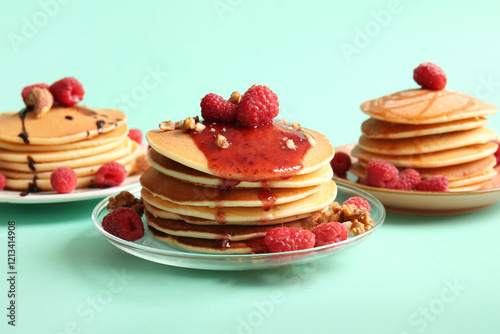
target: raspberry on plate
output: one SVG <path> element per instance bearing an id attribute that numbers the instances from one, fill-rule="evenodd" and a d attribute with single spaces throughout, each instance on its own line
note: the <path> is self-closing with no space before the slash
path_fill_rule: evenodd
<path id="1" fill-rule="evenodd" d="M 366 173 L 366 181 L 369 186 L 377 187 L 382 188 L 393 189 L 396 185 L 398 181 L 399 176 L 399 172 L 397 168 L 393 165 L 383 160 L 375 159 L 371 159 L 368 163 L 365 169 Z"/>
<path id="2" fill-rule="evenodd" d="M 421 180 L 421 177 L 418 171 L 412 168 L 408 168 L 399 173 L 399 179 L 397 185 L 396 183 L 395 189 L 400 190 L 413 190 Z"/>
<path id="3" fill-rule="evenodd" d="M 271 89 L 263 85 L 254 85 L 245 92 L 241 98 L 241 100 L 236 109 L 236 119 L 242 126 L 249 127 L 256 127 L 270 122 L 279 114 L 279 104 L 277 96 Z"/>
<path id="4" fill-rule="evenodd" d="M 104 218 L 102 224 L 103 229 L 109 233 L 119 238 L 129 241 L 134 241 L 139 239 L 143 237 L 145 233 L 144 226 L 142 222 L 141 218 L 133 209 L 126 207 L 121 207 L 107 214 Z"/>
<path id="5" fill-rule="evenodd" d="M 424 62 L 414 69 L 414 79 L 422 88 L 426 89 L 437 90 L 441 90 L 445 88 L 447 81 L 445 73 L 440 67 L 435 64 L 428 62 Z"/>
<path id="6" fill-rule="evenodd" d="M 312 232 L 315 236 L 315 243 L 314 247 L 317 247 L 330 244 L 336 243 L 347 239 L 348 233 L 347 228 L 343 224 L 336 222 L 326 222 L 321 224 L 320 224 L 313 229 Z"/>
<path id="7" fill-rule="evenodd" d="M 142 136 L 143 138 L 142 131 L 139 129 L 130 129 L 128 135 L 129 139 L 130 138 L 139 144 L 143 143 L 142 142 Z"/>
<path id="8" fill-rule="evenodd" d="M 0 191 L 4 189 L 6 184 L 6 178 L 4 174 L 2 173 L 0 173 Z"/>
<path id="9" fill-rule="evenodd" d="M 271 253 L 292 251 L 306 249 L 314 247 L 315 241 L 315 235 L 310 231 L 297 228 L 280 227 L 268 230 L 265 237 L 265 243 Z"/>
<path id="10" fill-rule="evenodd" d="M 444 192 L 449 191 L 449 186 L 448 188 L 449 181 L 447 177 L 440 175 L 436 175 L 438 176 L 434 176 L 424 179 L 418 184 L 417 185 L 415 189 L 419 191 L 429 191 Z"/>
<path id="11" fill-rule="evenodd" d="M 63 166 L 58 168 L 50 175 L 50 181 L 52 186 L 57 193 L 64 194 L 72 192 L 76 187 L 78 178 L 76 174 L 72 169 L 68 167 Z"/>
<path id="12" fill-rule="evenodd" d="M 67 77 L 53 83 L 49 88 L 55 100 L 62 104 L 66 106 L 71 106 L 75 105 L 82 100 L 85 92 L 81 83 L 76 79 L 72 77 Z"/>
<path id="13" fill-rule="evenodd" d="M 201 113 L 204 120 L 208 122 L 234 122 L 236 119 L 236 105 L 233 103 L 226 100 L 222 97 L 213 93 L 208 94 L 202 99 L 200 104 L 201 108 Z"/>
<path id="14" fill-rule="evenodd" d="M 348 171 L 352 164 L 351 159 L 348 154 L 347 154 L 343 152 L 336 152 L 333 158 L 330 163 L 333 170 L 335 174 L 340 174 L 340 175 L 344 174 Z"/>
<path id="15" fill-rule="evenodd" d="M 24 87 L 21 93 L 23 101 L 26 102 L 26 98 L 29 92 L 32 89 L 36 87 L 39 87 L 49 89 L 49 85 L 45 83 L 39 83 L 37 84 L 31 85 Z"/>
<path id="16" fill-rule="evenodd" d="M 351 197 L 347 199 L 343 204 L 352 204 L 357 205 L 355 206 L 359 208 L 363 207 L 367 209 L 369 211 L 371 210 L 371 206 L 368 201 L 360 197 Z"/>
<path id="17" fill-rule="evenodd" d="M 123 165 L 116 162 L 109 162 L 102 165 L 98 170 L 96 174 L 96 180 L 98 184 L 102 186 L 109 187 L 118 186 L 123 183 L 127 176 L 127 173 Z"/>

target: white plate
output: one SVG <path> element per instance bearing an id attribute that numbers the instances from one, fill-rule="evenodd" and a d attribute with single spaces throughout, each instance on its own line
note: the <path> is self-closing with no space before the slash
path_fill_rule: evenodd
<path id="1" fill-rule="evenodd" d="M 354 186 L 363 190 L 371 194 L 380 200 L 384 205 L 388 212 L 423 215 L 447 215 L 458 214 L 477 211 L 484 209 L 500 201 L 500 188 L 495 188 L 483 190 L 456 192 L 437 192 L 407 191 L 379 188 L 362 185 L 357 182 L 358 177 L 348 171 L 346 178 L 341 178 L 334 175 L 334 179 L 337 183 Z M 349 144 L 335 148 L 336 152 L 344 152 L 350 155 L 350 152 L 355 144 Z M 351 156 L 353 163 L 356 159 Z"/>
<path id="2" fill-rule="evenodd" d="M 14 191 L 6 190 L 0 191 L 0 203 L 36 204 L 43 203 L 59 203 L 103 198 L 137 186 L 139 185 L 139 179 L 140 175 L 132 175 L 125 179 L 122 185 L 116 187 L 102 188 L 87 188 L 77 189 L 68 194 L 59 194 L 55 192 L 46 191 L 35 193 L 31 193 L 25 196 L 21 196 L 21 191 Z"/>
<path id="3" fill-rule="evenodd" d="M 371 204 L 371 216 L 374 221 L 374 227 L 362 234 L 334 244 L 298 251 L 279 253 L 235 255 L 209 254 L 190 252 L 171 246 L 154 238 L 146 228 L 144 237 L 133 242 L 123 240 L 105 231 L 102 227 L 102 221 L 107 212 L 108 197 L 100 202 L 92 212 L 92 220 L 95 227 L 109 242 L 118 248 L 137 257 L 162 264 L 180 267 L 213 270 L 249 270 L 273 268 L 305 263 L 321 259 L 358 244 L 378 229 L 382 224 L 385 218 L 385 211 L 381 202 L 371 195 L 354 187 L 339 185 L 338 190 L 337 201 L 341 203 L 350 197 L 357 196 L 365 198 Z M 130 192 L 135 196 L 140 197 L 140 188 Z"/>

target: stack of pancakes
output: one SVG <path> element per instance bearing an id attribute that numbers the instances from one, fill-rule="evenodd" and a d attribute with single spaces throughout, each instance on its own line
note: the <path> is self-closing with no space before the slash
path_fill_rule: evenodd
<path id="1" fill-rule="evenodd" d="M 149 160 L 152 166 L 141 176 L 142 194 L 148 228 L 154 237 L 162 241 L 186 250 L 207 253 L 240 254 L 265 252 L 264 237 L 268 229 L 282 226 L 308 228 L 335 199 L 337 190 L 332 178 L 332 172 L 329 162 L 335 152 L 326 137 L 310 130 L 316 141 L 316 145 L 310 147 L 303 159 L 303 167 L 293 176 L 287 179 L 277 178 L 258 181 L 248 181 L 236 178 L 231 180 L 223 179 L 211 170 L 206 156 L 198 147 L 190 134 L 179 130 L 171 131 L 151 130 L 146 137 L 151 147 L 149 151 Z"/>
<path id="2" fill-rule="evenodd" d="M 410 89 L 365 102 L 361 106 L 362 111 L 372 117 L 362 123 L 362 136 L 350 154 L 359 159 L 350 170 L 362 179 L 365 175 L 365 167 L 371 159 L 379 159 L 387 161 L 400 168 L 415 168 L 424 178 L 436 175 L 448 176 L 450 191 L 466 191 L 479 189 L 496 175 L 494 168 L 496 160 L 493 154 L 497 149 L 497 144 L 491 141 L 498 139 L 498 133 L 484 126 L 489 122 L 484 116 L 498 112 L 495 106 L 463 94 L 447 90 Z"/>
<path id="3" fill-rule="evenodd" d="M 77 188 L 83 188 L 95 184 L 95 174 L 101 165 L 107 162 L 114 161 L 124 165 L 129 175 L 137 171 L 136 159 L 143 154 L 138 144 L 128 138 L 128 127 L 126 123 L 126 117 L 120 110 L 102 109 L 94 109 L 77 105 L 72 107 L 64 107 L 59 105 L 54 107 L 40 119 L 33 112 L 19 111 L 0 114 L 0 170 L 7 178 L 6 189 L 26 191 L 51 191 L 50 176 L 55 169 L 61 166 L 72 168 L 78 176 Z"/>

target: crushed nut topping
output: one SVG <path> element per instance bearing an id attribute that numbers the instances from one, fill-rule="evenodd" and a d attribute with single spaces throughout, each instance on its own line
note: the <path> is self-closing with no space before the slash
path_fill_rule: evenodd
<path id="1" fill-rule="evenodd" d="M 288 149 L 296 150 L 296 147 L 292 139 L 288 139 L 286 142 L 286 145 Z"/>
<path id="2" fill-rule="evenodd" d="M 303 131 L 302 130 L 302 128 L 300 124 L 296 122 L 295 122 L 293 123 L 289 126 L 290 131 L 291 130 Z"/>
<path id="3" fill-rule="evenodd" d="M 311 146 L 315 146 L 316 145 L 316 141 L 315 140 L 308 132 L 304 131 L 302 131 L 303 134 L 308 141 Z"/>
<path id="4" fill-rule="evenodd" d="M 216 131 L 215 128 L 210 128 L 210 132 L 215 132 Z"/>
<path id="5" fill-rule="evenodd" d="M 374 222 L 371 218 L 369 211 L 365 208 L 359 208 L 355 205 L 351 204 L 346 204 L 340 205 L 335 201 L 331 206 L 332 215 L 329 219 L 329 221 L 339 222 L 344 224 L 348 230 L 350 236 L 355 236 L 361 234 L 370 229 L 374 226 Z"/>
<path id="6" fill-rule="evenodd" d="M 204 124 L 200 123 L 196 123 L 195 127 L 195 131 L 197 132 L 201 132 L 207 127 Z"/>
<path id="7" fill-rule="evenodd" d="M 242 97 L 240 93 L 236 91 L 234 91 L 231 95 L 228 101 L 236 105 L 241 101 L 241 97 Z"/>
<path id="8" fill-rule="evenodd" d="M 283 119 L 276 121 L 279 123 L 283 125 L 288 125 L 288 123 L 286 119 L 287 118 L 283 118 Z"/>
<path id="9" fill-rule="evenodd" d="M 159 124 L 159 128 L 162 130 L 167 131 L 172 131 L 176 129 L 175 123 L 171 121 L 164 121 Z"/>
<path id="10" fill-rule="evenodd" d="M 182 132 L 188 132 L 188 131 L 196 128 L 196 123 L 194 118 L 192 117 L 188 117 L 190 118 L 186 118 L 182 124 L 181 127 Z"/>
<path id="11" fill-rule="evenodd" d="M 224 149 L 229 147 L 229 143 L 227 139 L 227 138 L 222 135 L 218 134 L 216 140 L 216 144 L 219 148 L 223 148 Z"/>
<path id="12" fill-rule="evenodd" d="M 109 202 L 106 209 L 110 212 L 122 207 L 126 207 L 130 208 L 136 212 L 140 216 L 142 216 L 144 212 L 144 205 L 141 198 L 140 200 L 127 191 L 121 191 L 118 195 L 114 197 L 110 197 Z"/>

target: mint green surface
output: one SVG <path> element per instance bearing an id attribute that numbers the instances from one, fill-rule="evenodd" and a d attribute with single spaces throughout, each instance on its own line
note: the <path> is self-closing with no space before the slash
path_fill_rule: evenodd
<path id="1" fill-rule="evenodd" d="M 22 108 L 20 92 L 25 85 L 44 81 L 50 83 L 67 75 L 81 80 L 86 90 L 84 105 L 121 108 L 128 116 L 130 126 L 147 131 L 165 120 L 175 120 L 199 114 L 199 100 L 210 91 L 228 97 L 233 90 L 244 91 L 254 83 L 267 84 L 279 95 L 281 116 L 326 134 L 335 146 L 358 141 L 361 123 L 367 117 L 358 109 L 362 101 L 414 86 L 412 71 L 423 60 L 440 64 L 448 75 L 448 88 L 500 105 L 500 78 L 498 33 L 500 4 L 496 1 L 457 2 L 453 1 L 254 1 L 232 0 L 183 1 L 80 1 L 44 0 L 1 2 L 0 9 L 0 111 L 8 111 Z M 0 285 L 1 333 L 333 333 L 497 333 L 500 327 L 499 309 L 500 203 L 477 213 L 436 217 L 388 214 L 385 224 L 362 244 L 324 260 L 305 265 L 271 270 L 244 272 L 219 272 L 174 268 L 138 259 L 113 247 L 94 228 L 89 217 L 98 199 L 74 203 L 39 205 L 0 204 L 0 267 L 3 274 Z M 16 221 L 17 252 L 16 327 L 8 326 L 7 221 Z M 500 115 L 491 115 L 489 127 L 500 133 Z"/>

